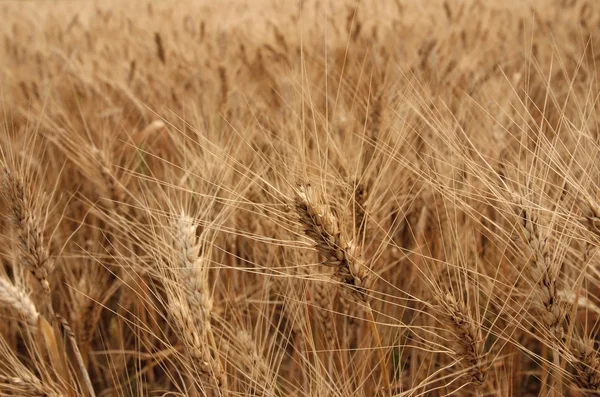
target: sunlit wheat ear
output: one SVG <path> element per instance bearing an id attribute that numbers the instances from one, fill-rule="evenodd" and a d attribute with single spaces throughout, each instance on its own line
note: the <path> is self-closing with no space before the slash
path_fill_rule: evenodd
<path id="1" fill-rule="evenodd" d="M 451 293 L 441 293 L 436 296 L 438 303 L 436 310 L 440 315 L 440 318 L 452 335 L 452 340 L 454 355 L 454 359 L 461 364 L 466 371 L 471 383 L 477 386 L 481 386 L 485 381 L 487 376 L 487 368 L 485 364 L 484 343 L 480 325 L 473 317 L 470 311 L 465 304 L 459 301 Z"/>
<path id="2" fill-rule="evenodd" d="M 18 315 L 31 330 L 35 330 L 38 327 L 39 313 L 35 305 L 28 295 L 22 290 L 18 288 L 4 278 L 0 278 L 0 306 L 8 310 L 13 314 Z"/>
<path id="3" fill-rule="evenodd" d="M 170 271 L 172 275 L 174 284 L 168 286 L 168 310 L 175 324 L 175 329 L 186 349 L 186 354 L 190 361 L 189 365 L 197 375 L 213 380 L 218 387 L 226 388 L 226 378 L 221 364 L 217 356 L 217 348 L 212 331 L 211 318 L 213 307 L 213 302 L 208 283 L 208 260 L 200 256 L 200 246 L 196 232 L 197 227 L 191 218 L 182 214 L 177 217 L 174 225 L 175 233 L 174 245 L 176 258 Z"/>
<path id="4" fill-rule="evenodd" d="M 356 245 L 352 242 L 341 232 L 338 220 L 330 211 L 326 205 L 322 204 L 312 189 L 310 185 L 304 185 L 297 188 L 295 200 L 295 209 L 305 233 L 313 242 L 316 250 L 325 260 L 321 264 L 335 268 L 333 278 L 342 283 L 343 290 L 361 301 L 366 302 L 370 299 L 368 289 L 370 285 L 370 275 L 364 260 L 360 257 Z"/>
<path id="5" fill-rule="evenodd" d="M 47 298 L 50 296 L 50 286 L 48 278 L 53 269 L 53 264 L 47 248 L 44 244 L 43 229 L 43 221 L 40 207 L 26 182 L 21 174 L 13 171 L 2 165 L 2 183 L 1 192 L 8 205 L 13 223 L 18 234 L 18 245 L 21 252 L 21 264 L 38 279 Z"/>

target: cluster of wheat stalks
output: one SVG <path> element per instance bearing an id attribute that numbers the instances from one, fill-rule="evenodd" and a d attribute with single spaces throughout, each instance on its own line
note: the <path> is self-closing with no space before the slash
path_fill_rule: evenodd
<path id="1" fill-rule="evenodd" d="M 503 1 L 252 1 L 196 2 L 155 0 L 144 2 L 7 2 L 0 4 L 0 216 L 0 395 L 15 396 L 475 396 L 600 395 L 600 362 L 597 343 L 600 315 L 600 144 L 597 57 L 600 52 L 600 4 L 593 0 Z"/>

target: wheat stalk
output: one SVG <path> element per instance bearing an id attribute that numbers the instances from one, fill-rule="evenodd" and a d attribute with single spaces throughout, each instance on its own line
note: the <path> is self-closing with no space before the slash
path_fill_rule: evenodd
<path id="1" fill-rule="evenodd" d="M 80 371 L 83 378 L 83 382 L 87 388 L 88 392 L 91 397 L 95 397 L 95 394 L 90 377 L 76 341 L 76 337 L 74 333 L 67 320 L 63 317 L 57 314 L 56 317 L 62 326 L 70 342 Z"/>

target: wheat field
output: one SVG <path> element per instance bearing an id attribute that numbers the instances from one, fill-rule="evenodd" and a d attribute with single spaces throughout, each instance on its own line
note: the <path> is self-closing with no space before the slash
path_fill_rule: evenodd
<path id="1" fill-rule="evenodd" d="M 399 396 L 600 396 L 600 130 L 599 103 L 600 3 L 594 0 L 377 0 L 252 0 L 58 1 L 3 1 L 0 8 L 0 395 L 61 397 L 156 396 L 382 397 Z"/>

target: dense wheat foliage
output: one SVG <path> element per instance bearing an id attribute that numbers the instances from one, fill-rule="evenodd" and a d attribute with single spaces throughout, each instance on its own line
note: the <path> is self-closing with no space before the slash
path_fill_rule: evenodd
<path id="1" fill-rule="evenodd" d="M 224 396 L 314 397 L 371 396 L 600 396 L 600 127 L 599 106 L 600 3 L 594 0 L 335 1 L 301 0 L 156 1 L 134 2 L 1 2 L 0 12 L 0 396 Z"/>

